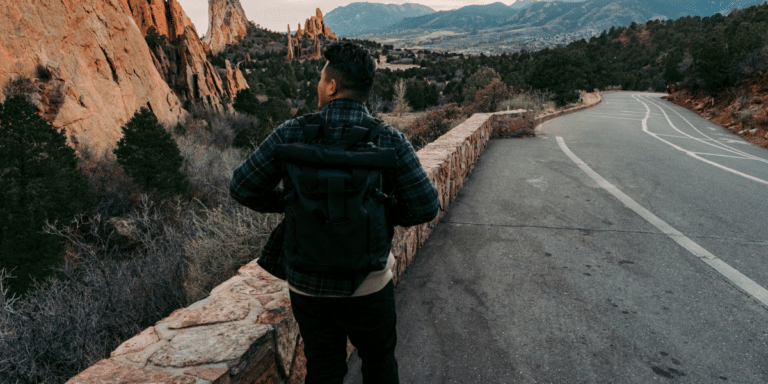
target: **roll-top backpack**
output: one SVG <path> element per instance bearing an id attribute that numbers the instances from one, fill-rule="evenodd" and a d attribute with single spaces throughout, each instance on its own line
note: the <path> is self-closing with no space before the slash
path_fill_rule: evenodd
<path id="1" fill-rule="evenodd" d="M 384 269 L 391 246 L 386 214 L 389 206 L 394 203 L 394 198 L 384 190 L 384 174 L 396 169 L 397 155 L 393 148 L 380 148 L 373 144 L 374 139 L 387 125 L 379 120 L 366 118 L 360 126 L 334 127 L 324 126 L 319 114 L 298 118 L 303 130 L 303 139 L 299 142 L 277 145 L 272 156 L 283 161 L 287 176 L 283 179 L 284 194 L 281 200 L 285 205 L 285 232 L 284 251 L 289 267 L 303 271 L 324 272 L 359 273 Z M 341 138 L 332 139 L 328 129 L 344 129 Z"/>

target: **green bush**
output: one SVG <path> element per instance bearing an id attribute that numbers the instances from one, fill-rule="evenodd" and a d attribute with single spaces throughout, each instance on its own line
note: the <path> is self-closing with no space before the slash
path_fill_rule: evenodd
<path id="1" fill-rule="evenodd" d="M 248 87 L 244 89 L 239 91 L 236 96 L 233 104 L 233 108 L 237 111 L 243 113 L 249 114 L 255 116 L 259 113 L 259 101 L 253 93 Z"/>
<path id="2" fill-rule="evenodd" d="M 118 142 L 114 152 L 117 157 L 117 161 L 129 176 L 147 192 L 155 191 L 162 196 L 170 194 L 185 194 L 188 190 L 189 182 L 181 170 L 184 160 L 180 153 L 178 146 L 172 137 L 158 121 L 155 115 L 147 109 L 142 107 L 122 129 L 123 137 Z"/>

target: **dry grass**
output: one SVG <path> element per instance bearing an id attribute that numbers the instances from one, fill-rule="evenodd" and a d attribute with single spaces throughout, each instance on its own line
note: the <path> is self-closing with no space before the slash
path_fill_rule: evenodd
<path id="1" fill-rule="evenodd" d="M 205 209 L 199 214 L 193 215 L 192 220 L 196 234 L 184 247 L 189 261 L 188 277 L 184 286 L 187 301 L 191 303 L 206 297 L 213 288 L 235 274 L 239 268 L 259 256 L 262 248 L 271 231 L 280 221 L 282 215 L 272 214 L 260 214 L 241 206 L 230 205 L 211 210 Z"/>

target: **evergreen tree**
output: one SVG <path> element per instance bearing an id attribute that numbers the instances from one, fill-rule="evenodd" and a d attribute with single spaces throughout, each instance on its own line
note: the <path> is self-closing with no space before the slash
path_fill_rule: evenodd
<path id="1" fill-rule="evenodd" d="M 253 93 L 248 87 L 244 89 L 239 91 L 236 96 L 233 105 L 233 107 L 236 111 L 256 116 L 259 110 L 259 101 Z"/>
<path id="2" fill-rule="evenodd" d="M 65 132 L 57 132 L 48 122 L 38 115 L 36 107 L 20 94 L 7 99 L 5 103 L 0 105 L 0 268 L 5 268 L 18 277 L 12 290 L 17 293 L 25 292 L 34 277 L 39 279 L 47 275 L 60 259 L 63 251 L 61 237 L 43 233 L 45 222 L 68 223 L 77 212 L 87 193 L 87 180 L 77 165 L 77 158 L 73 149 L 66 145 Z"/>
<path id="3" fill-rule="evenodd" d="M 155 115 L 147 109 L 142 107 L 122 129 L 123 137 L 117 142 L 117 147 L 114 151 L 118 162 L 129 176 L 146 191 L 156 191 L 162 195 L 174 193 L 185 194 L 189 187 L 189 182 L 185 174 L 180 170 L 184 161 L 177 144 L 172 137 L 158 121 Z"/>

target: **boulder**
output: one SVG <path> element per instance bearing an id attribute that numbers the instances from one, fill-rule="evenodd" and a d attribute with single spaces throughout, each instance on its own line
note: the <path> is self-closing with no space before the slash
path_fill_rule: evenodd
<path id="1" fill-rule="evenodd" d="M 175 124 L 186 115 L 177 96 L 172 92 L 155 67 L 152 56 L 141 31 L 134 19 L 125 9 L 126 0 L 30 0 L 21 2 L 14 0 L 0 0 L 0 79 L 0 88 L 19 75 L 35 79 L 38 75 L 38 68 L 45 68 L 51 75 L 41 80 L 61 90 L 60 107 L 51 118 L 53 126 L 59 129 L 66 128 L 68 143 L 76 148 L 85 143 L 98 153 L 113 147 L 122 135 L 121 128 L 140 107 L 149 107 L 163 124 Z M 8 96 L 0 91 L 0 103 Z M 48 107 L 38 105 L 42 112 Z"/>
<path id="2" fill-rule="evenodd" d="M 209 0 L 209 21 L 208 30 L 205 35 L 203 41 L 209 45 L 212 53 L 217 54 L 223 50 L 227 45 L 237 43 L 246 37 L 249 23 L 244 12 L 239 0 Z"/>

